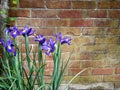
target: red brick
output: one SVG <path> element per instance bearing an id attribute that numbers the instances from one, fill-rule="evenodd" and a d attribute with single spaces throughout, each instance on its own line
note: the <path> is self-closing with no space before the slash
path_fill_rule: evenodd
<path id="1" fill-rule="evenodd" d="M 76 19 L 78 20 L 74 19 L 72 20 L 71 21 L 70 26 L 75 27 L 92 27 L 93 25 L 93 20 L 91 19 Z"/>
<path id="2" fill-rule="evenodd" d="M 115 71 L 111 68 L 95 68 L 97 69 L 93 69 L 93 75 L 109 75 L 113 74 L 113 71 Z"/>
<path id="3" fill-rule="evenodd" d="M 54 27 L 67 26 L 69 26 L 69 20 L 67 19 L 46 19 L 45 21 L 44 19 L 44 23 L 43 26 Z"/>
<path id="4" fill-rule="evenodd" d="M 92 9 L 96 8 L 96 4 L 95 1 L 73 1 L 72 4 L 72 8 L 75 9 Z"/>
<path id="5" fill-rule="evenodd" d="M 120 68 L 116 68 L 115 72 L 116 74 L 120 74 Z"/>
<path id="6" fill-rule="evenodd" d="M 120 18 L 120 10 L 110 10 L 109 13 L 109 17 L 112 18 Z"/>
<path id="7" fill-rule="evenodd" d="M 66 9 L 72 8 L 71 7 L 71 3 L 68 1 L 47 1 L 46 4 L 47 8 L 58 9 L 63 9 L 61 8 Z"/>
<path id="8" fill-rule="evenodd" d="M 44 8 L 44 0 L 20 0 L 19 2 L 20 8 Z"/>
<path id="9" fill-rule="evenodd" d="M 107 16 L 107 11 L 105 10 L 87 10 L 86 13 L 86 17 L 93 18 L 106 18 Z"/>
<path id="10" fill-rule="evenodd" d="M 120 1 L 101 1 L 99 2 L 98 3 L 98 8 L 103 9 L 119 9 L 120 7 Z"/>
<path id="11" fill-rule="evenodd" d="M 7 16 L 14 17 L 30 17 L 30 11 L 28 10 L 9 10 L 9 15 Z"/>
<path id="12" fill-rule="evenodd" d="M 32 17 L 35 18 L 56 18 L 56 11 L 54 10 L 32 10 Z"/>
<path id="13" fill-rule="evenodd" d="M 58 13 L 58 17 L 63 18 L 81 18 L 82 16 L 82 11 L 80 10 L 60 10 Z"/>

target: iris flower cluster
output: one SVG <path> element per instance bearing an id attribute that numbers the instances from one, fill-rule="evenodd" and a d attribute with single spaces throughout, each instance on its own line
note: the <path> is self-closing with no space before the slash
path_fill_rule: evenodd
<path id="1" fill-rule="evenodd" d="M 35 35 L 34 41 L 39 43 L 39 45 L 41 48 L 41 49 L 46 51 L 45 53 L 46 55 L 50 55 L 51 52 L 52 54 L 55 50 L 58 42 L 59 43 L 62 45 L 62 44 L 66 44 L 70 45 L 71 41 L 71 38 L 69 37 L 63 37 L 62 33 L 60 32 L 59 34 L 53 35 L 55 38 L 55 40 L 52 39 L 54 38 L 49 38 L 47 41 L 46 37 L 40 34 L 36 36 Z M 23 29 L 19 30 L 17 26 L 15 26 L 11 29 L 12 28 L 7 28 L 6 30 L 6 34 L 9 35 L 10 35 L 14 40 L 17 36 L 22 35 L 25 37 L 28 36 L 26 37 L 33 35 L 35 33 L 35 29 L 34 31 L 33 29 L 28 27 L 29 26 L 25 26 Z M 14 53 L 14 55 L 16 55 L 15 52 L 16 54 L 14 42 L 8 38 L 7 40 L 2 39 L 0 40 L 1 44 L 5 47 L 6 51 L 10 53 Z"/>

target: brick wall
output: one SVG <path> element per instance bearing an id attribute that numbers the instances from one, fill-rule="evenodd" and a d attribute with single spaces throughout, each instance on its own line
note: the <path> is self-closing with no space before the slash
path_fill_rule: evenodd
<path id="1" fill-rule="evenodd" d="M 62 47 L 63 51 L 62 58 L 64 59 L 68 57 L 69 53 L 74 48 L 74 52 L 70 61 L 69 66 L 66 71 L 65 76 L 66 74 L 64 82 L 68 82 L 72 77 L 80 71 L 85 68 L 89 68 L 88 69 L 74 80 L 73 83 L 81 83 L 86 84 L 84 83 L 103 82 L 113 82 L 117 88 L 120 84 L 119 82 L 120 80 L 120 1 L 118 0 L 19 0 L 19 4 L 17 5 L 13 5 L 11 4 L 9 5 L 16 8 L 10 9 L 9 14 L 10 17 L 17 17 L 17 21 L 9 23 L 12 25 L 16 25 L 20 27 L 27 25 L 34 28 L 36 32 L 42 34 L 46 36 L 50 36 L 55 33 L 57 32 L 61 32 L 65 35 L 70 35 L 72 38 L 72 44 L 69 46 L 65 46 L 65 45 Z M 53 59 L 51 57 L 47 57 L 48 60 L 47 63 L 46 75 L 50 75 L 52 70 L 53 64 L 51 59 Z M 36 48 L 36 44 L 32 42 L 32 36 L 31 39 L 31 45 L 35 48 Z M 23 53 L 25 52 L 23 48 Z"/>

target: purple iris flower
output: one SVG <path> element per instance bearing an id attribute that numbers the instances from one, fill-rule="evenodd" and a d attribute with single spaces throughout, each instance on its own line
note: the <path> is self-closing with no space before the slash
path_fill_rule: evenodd
<path id="1" fill-rule="evenodd" d="M 20 30 L 20 34 L 22 34 L 25 38 L 25 35 L 29 36 L 33 34 L 34 34 L 35 30 L 33 30 L 33 29 L 26 26 L 25 26 L 23 30 Z"/>
<path id="2" fill-rule="evenodd" d="M 46 38 L 42 35 L 38 35 L 37 37 L 36 35 L 34 40 L 37 42 L 39 42 L 40 45 L 44 45 L 42 44 L 45 43 Z"/>
<path id="3" fill-rule="evenodd" d="M 10 53 L 14 53 L 14 56 L 16 56 L 16 52 L 14 46 L 14 45 L 11 40 L 7 40 L 7 42 L 5 42 L 2 38 L 0 41 L 3 46 L 5 47 L 6 51 Z"/>
<path id="4" fill-rule="evenodd" d="M 11 30 L 11 35 L 14 39 L 15 38 L 19 35 L 18 27 L 16 26 L 14 26 L 12 32 Z"/>
<path id="5" fill-rule="evenodd" d="M 60 40 L 61 44 L 66 44 L 70 45 L 71 43 L 71 38 L 69 37 L 65 37 Z"/>
<path id="6" fill-rule="evenodd" d="M 47 41 L 49 42 L 46 42 L 42 45 L 42 49 L 46 51 L 45 53 L 46 55 L 50 55 L 50 53 L 53 53 L 55 51 L 56 45 L 55 41 L 51 38 Z"/>
<path id="7" fill-rule="evenodd" d="M 63 37 L 62 33 L 61 32 L 57 35 L 55 35 L 56 39 L 56 41 L 60 41 L 61 44 L 66 44 L 70 45 L 71 41 L 71 38 L 66 36 L 67 37 Z"/>
<path id="8" fill-rule="evenodd" d="M 5 32 L 8 33 L 10 33 L 12 30 L 13 29 L 7 28 L 6 28 Z"/>

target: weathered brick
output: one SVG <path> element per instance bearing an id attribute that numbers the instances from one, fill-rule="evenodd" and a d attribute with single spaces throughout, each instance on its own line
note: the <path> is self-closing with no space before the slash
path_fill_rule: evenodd
<path id="1" fill-rule="evenodd" d="M 31 27 L 37 27 L 42 26 L 42 20 L 40 19 L 18 19 L 17 22 L 18 27 L 19 26 L 23 26 L 27 25 Z"/>
<path id="2" fill-rule="evenodd" d="M 119 9 L 120 7 L 120 1 L 101 1 L 99 2 L 98 3 L 98 8 L 103 9 Z"/>
<path id="3" fill-rule="evenodd" d="M 60 10 L 58 13 L 58 17 L 63 18 L 82 18 L 82 11 L 80 10 Z"/>
<path id="4" fill-rule="evenodd" d="M 111 44 L 120 43 L 119 38 L 118 36 L 108 36 L 106 37 L 101 37 L 103 38 L 100 37 L 96 38 L 96 43 L 106 43 L 109 44 L 107 43 Z"/>
<path id="5" fill-rule="evenodd" d="M 31 53 L 39 51 L 36 49 L 38 49 L 37 46 L 37 44 L 29 44 L 29 51 L 30 49 Z M 21 47 L 21 52 L 24 53 L 26 52 L 26 49 L 25 44 L 22 44 Z"/>
<path id="6" fill-rule="evenodd" d="M 64 61 L 68 60 L 69 56 L 70 58 L 70 60 L 75 60 L 75 54 L 70 54 L 70 52 L 63 52 L 61 58 L 61 60 L 65 60 Z M 70 57 L 70 55 L 71 55 L 71 56 Z"/>
<path id="7" fill-rule="evenodd" d="M 120 51 L 120 47 L 119 44 L 110 44 L 107 46 L 107 50 L 108 52 L 113 51 Z"/>
<path id="8" fill-rule="evenodd" d="M 120 75 L 107 75 L 103 76 L 103 81 L 111 82 L 120 81 Z"/>
<path id="9" fill-rule="evenodd" d="M 37 35 L 40 34 L 47 36 L 53 36 L 51 35 L 55 34 L 56 30 L 53 26 L 53 28 L 51 27 L 48 28 L 44 27 L 45 28 L 39 27 L 41 28 L 34 28 L 35 31 L 36 29 L 36 33 Z"/>
<path id="10" fill-rule="evenodd" d="M 15 9 L 13 10 L 9 10 L 9 15 L 7 16 L 12 17 L 30 17 L 30 11 L 28 10 L 21 10 L 17 9 L 19 10 Z"/>
<path id="11" fill-rule="evenodd" d="M 56 11 L 54 10 L 32 10 L 32 17 L 35 18 L 56 18 Z"/>
<path id="12" fill-rule="evenodd" d="M 76 60 L 78 61 L 74 60 L 70 60 L 68 67 L 71 68 L 80 68 L 80 61 Z"/>
<path id="13" fill-rule="evenodd" d="M 43 26 L 48 27 L 56 27 L 69 26 L 70 25 L 69 22 L 71 20 L 67 19 L 45 19 L 43 25 Z"/>
<path id="14" fill-rule="evenodd" d="M 108 28 L 107 30 L 107 34 L 110 35 L 119 36 L 120 34 L 120 28 Z"/>
<path id="15" fill-rule="evenodd" d="M 115 20 L 102 19 L 97 19 L 94 21 L 95 25 L 95 26 L 100 27 L 118 27 L 119 22 L 117 22 L 119 21 L 115 19 Z"/>
<path id="16" fill-rule="evenodd" d="M 113 74 L 114 69 L 112 68 L 96 68 L 94 69 L 93 70 L 93 75 L 109 75 Z"/>
<path id="17" fill-rule="evenodd" d="M 83 13 L 85 13 L 84 17 L 87 18 L 85 17 L 90 18 L 106 18 L 107 16 L 107 11 L 105 10 L 87 10 Z"/>
<path id="18" fill-rule="evenodd" d="M 76 55 L 76 59 L 79 60 L 92 60 L 93 56 L 93 54 L 89 53 L 77 53 Z"/>
<path id="19" fill-rule="evenodd" d="M 95 9 L 96 8 L 96 4 L 95 1 L 73 1 L 72 4 L 72 8 L 75 9 Z"/>
<path id="20" fill-rule="evenodd" d="M 78 36 L 74 37 L 73 36 L 72 41 L 73 43 L 78 46 L 78 45 L 82 44 L 80 45 L 86 45 L 93 44 L 95 39 L 94 38 L 94 37 L 85 36 L 77 37 Z"/>
<path id="21" fill-rule="evenodd" d="M 120 74 L 120 68 L 116 68 L 115 72 L 116 74 Z"/>
<path id="22" fill-rule="evenodd" d="M 53 69 L 54 65 L 53 60 L 49 61 L 46 61 L 46 64 L 45 69 Z"/>
<path id="23" fill-rule="evenodd" d="M 20 35 L 17 39 L 17 41 L 23 44 L 25 44 L 25 38 L 21 36 Z M 36 44 L 35 40 L 34 42 L 34 37 L 33 36 L 29 36 L 29 44 Z M 23 28 L 22 27 L 22 29 L 23 29 Z"/>
<path id="24" fill-rule="evenodd" d="M 44 0 L 20 0 L 19 2 L 20 8 L 44 8 Z"/>
<path id="25" fill-rule="evenodd" d="M 104 67 L 104 61 L 100 60 L 95 61 L 91 60 L 92 61 L 83 61 L 79 62 L 81 63 L 81 68 L 90 68 L 88 67 L 96 68 L 100 68 Z"/>
<path id="26" fill-rule="evenodd" d="M 56 9 L 63 9 L 61 8 L 66 9 L 67 9 L 71 8 L 71 4 L 70 1 L 56 1 L 52 0 L 54 1 L 47 1 L 46 4 L 47 8 Z"/>
<path id="27" fill-rule="evenodd" d="M 84 84 L 88 84 L 92 83 L 99 82 L 103 81 L 102 76 L 97 76 L 99 75 L 95 76 L 79 76 L 72 81 L 72 84 L 82 84 L 80 83 Z M 73 77 L 74 76 L 67 76 L 65 78 L 64 76 L 64 80 L 66 81 L 67 84 Z"/>
<path id="28" fill-rule="evenodd" d="M 101 44 L 88 45 L 84 45 L 80 47 L 81 49 L 80 48 L 81 52 L 86 52 L 84 51 L 91 53 L 89 52 L 94 53 L 104 53 L 102 54 L 106 53 L 107 49 L 106 50 L 107 46 L 107 45 L 101 43 Z"/>
<path id="29" fill-rule="evenodd" d="M 46 76 L 50 75 L 49 76 L 52 75 L 53 71 L 53 69 L 45 69 L 45 75 L 48 75 Z"/>
<path id="30" fill-rule="evenodd" d="M 68 71 L 68 75 L 75 75 L 82 71 L 84 69 L 78 68 L 69 68 Z M 82 73 L 79 75 L 90 75 L 91 71 L 92 70 L 87 70 Z"/>
<path id="31" fill-rule="evenodd" d="M 79 29 L 81 28 L 75 27 L 59 27 L 61 28 L 57 28 L 57 32 L 62 32 L 63 35 L 71 35 L 76 36 L 81 34 L 79 33 L 83 32 Z"/>
<path id="32" fill-rule="evenodd" d="M 120 18 L 120 10 L 110 10 L 109 13 L 109 17 L 112 18 Z"/>
<path id="33" fill-rule="evenodd" d="M 81 53 L 76 53 L 76 60 L 101 60 L 107 57 L 106 56 L 104 53 L 102 53 L 90 52 L 86 51 L 82 51 Z"/>
<path id="34" fill-rule="evenodd" d="M 107 28 L 100 28 L 96 27 L 86 28 L 86 27 L 82 29 L 82 34 L 85 35 L 94 35 L 98 36 L 102 35 L 106 35 L 107 30 L 105 29 Z"/>
<path id="35" fill-rule="evenodd" d="M 92 27 L 93 25 L 93 20 L 91 19 L 79 19 L 75 20 L 77 19 L 72 19 L 70 23 L 70 26 L 75 27 Z"/>

